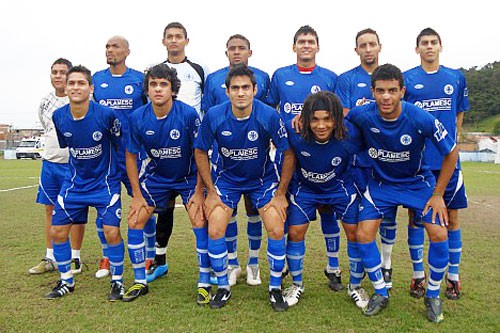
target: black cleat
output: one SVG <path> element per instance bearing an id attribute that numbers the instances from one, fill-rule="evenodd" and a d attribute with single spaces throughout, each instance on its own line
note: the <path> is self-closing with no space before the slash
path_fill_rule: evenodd
<path id="1" fill-rule="evenodd" d="M 269 299 L 274 310 L 278 312 L 283 312 L 287 310 L 289 306 L 284 297 L 281 289 L 274 288 L 269 291 Z"/>
<path id="2" fill-rule="evenodd" d="M 424 287 L 425 281 L 425 276 L 422 278 L 412 278 L 410 288 L 410 296 L 418 299 L 419 298 L 423 297 L 425 293 L 425 285 Z"/>
<path id="3" fill-rule="evenodd" d="M 122 283 L 118 281 L 112 281 L 111 284 L 111 288 L 110 292 L 108 296 L 108 301 L 112 301 L 111 302 L 122 300 L 124 293 L 124 287 Z"/>
<path id="4" fill-rule="evenodd" d="M 228 300 L 230 299 L 231 295 L 231 291 L 228 289 L 222 288 L 218 288 L 216 293 L 210 301 L 210 308 L 213 309 L 219 309 L 225 306 Z"/>
<path id="5" fill-rule="evenodd" d="M 140 283 L 134 283 L 125 293 L 123 296 L 122 300 L 125 302 L 130 302 L 134 300 L 143 295 L 145 295 L 148 293 L 149 289 L 147 285 Z"/>
<path id="6" fill-rule="evenodd" d="M 439 298 L 429 298 L 425 297 L 424 299 L 424 303 L 427 309 L 427 317 L 430 321 L 434 323 L 438 323 L 444 320 L 444 315 L 443 317 L 442 309 L 443 301 Z"/>
<path id="7" fill-rule="evenodd" d="M 63 280 L 59 280 L 56 286 L 56 287 L 53 288 L 51 292 L 48 293 L 44 296 L 46 300 L 47 299 L 51 300 L 55 299 L 60 298 L 70 293 L 74 292 L 75 287 L 74 286 L 70 286 L 62 281 Z"/>
<path id="8" fill-rule="evenodd" d="M 329 281 L 329 288 L 335 291 L 339 291 L 344 289 L 344 286 L 342 285 L 341 276 L 341 272 L 342 271 L 338 270 L 332 273 L 329 273 L 325 267 L 324 273 L 326 277 L 327 277 Z"/>
<path id="9" fill-rule="evenodd" d="M 373 294 L 369 301 L 367 306 L 366 307 L 363 311 L 363 313 L 367 316 L 372 316 L 377 314 L 380 312 L 388 305 L 389 301 L 389 297 L 385 297 L 379 294 L 375 293 L 376 294 Z"/>
<path id="10" fill-rule="evenodd" d="M 461 284 L 459 280 L 457 281 L 450 280 L 448 279 L 447 283 L 447 287 L 445 293 L 446 297 L 451 300 L 457 300 L 460 298 Z"/>
<path id="11" fill-rule="evenodd" d="M 211 287 L 198 287 L 197 292 L 197 304 L 200 306 L 204 306 L 210 304 L 210 297 Z"/>
<path id="12" fill-rule="evenodd" d="M 393 289 L 392 288 L 393 284 L 392 283 L 392 268 L 387 269 L 385 268 L 381 268 L 381 269 L 383 276 L 384 281 L 386 285 L 387 290 Z"/>

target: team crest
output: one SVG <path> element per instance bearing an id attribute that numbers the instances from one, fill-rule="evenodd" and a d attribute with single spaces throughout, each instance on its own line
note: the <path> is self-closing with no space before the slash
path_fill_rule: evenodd
<path id="1" fill-rule="evenodd" d="M 180 138 L 180 132 L 176 129 L 174 129 L 170 131 L 170 135 L 171 139 L 176 140 Z"/>
<path id="2" fill-rule="evenodd" d="M 121 208 L 118 208 L 115 212 L 116 217 L 119 219 L 123 218 L 122 217 L 122 212 Z"/>
<path id="3" fill-rule="evenodd" d="M 257 132 L 253 130 L 249 132 L 248 132 L 247 136 L 250 141 L 255 141 L 257 140 L 259 136 Z"/>
<path id="4" fill-rule="evenodd" d="M 134 91 L 134 89 L 132 85 L 126 85 L 124 89 L 124 92 L 129 95 L 133 93 Z"/>
<path id="5" fill-rule="evenodd" d="M 406 134 L 405 134 L 400 137 L 400 142 L 401 144 L 406 146 L 411 144 L 412 140 L 412 137 L 410 135 Z"/>
<path id="6" fill-rule="evenodd" d="M 450 84 L 448 84 L 444 86 L 444 90 L 445 94 L 449 95 L 453 94 L 454 90 L 453 86 Z"/>
<path id="7" fill-rule="evenodd" d="M 311 88 L 311 93 L 314 94 L 320 91 L 321 91 L 321 90 L 320 86 L 316 85 L 313 85 Z"/>
<path id="8" fill-rule="evenodd" d="M 331 162 L 332 166 L 337 167 L 342 161 L 343 160 L 339 157 L 334 157 Z"/>
<path id="9" fill-rule="evenodd" d="M 102 134 L 100 131 L 96 131 L 92 134 L 92 139 L 93 137 L 94 141 L 99 141 L 101 140 L 103 135 Z"/>

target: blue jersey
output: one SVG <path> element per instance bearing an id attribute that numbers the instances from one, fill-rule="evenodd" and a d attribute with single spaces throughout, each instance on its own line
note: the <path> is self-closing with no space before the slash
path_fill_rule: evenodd
<path id="1" fill-rule="evenodd" d="M 365 98 L 365 102 L 363 104 L 374 103 L 374 101 L 371 89 L 371 75 L 360 65 L 340 75 L 338 79 L 335 93 L 339 98 L 344 108 L 351 109 L 362 104 L 363 98 Z"/>
<path id="2" fill-rule="evenodd" d="M 468 110 L 469 108 L 467 87 L 465 77 L 460 70 L 456 70 L 441 66 L 437 72 L 428 73 L 423 70 L 421 66 L 419 66 L 404 72 L 406 91 L 404 99 L 429 112 L 441 122 L 447 130 L 450 136 L 455 140 L 457 139 L 457 114 Z M 440 154 L 438 149 L 428 142 L 424 157 L 432 170 L 440 170 L 443 158 Z M 459 168 L 459 162 L 456 167 Z"/>
<path id="3" fill-rule="evenodd" d="M 202 100 L 202 109 L 205 112 L 212 107 L 228 100 L 228 97 L 226 93 L 226 89 L 225 80 L 229 71 L 230 67 L 225 67 L 213 73 L 209 74 L 206 80 Z M 267 73 L 259 69 L 248 66 L 253 71 L 257 84 L 257 91 L 255 98 L 265 102 L 270 84 L 270 79 Z"/>
<path id="4" fill-rule="evenodd" d="M 228 101 L 211 108 L 205 116 L 195 143 L 195 148 L 207 151 L 215 141 L 218 146 L 218 150 L 221 160 L 216 171 L 216 177 L 221 177 L 228 183 L 238 186 L 256 186 L 271 177 L 279 178 L 274 165 L 270 159 L 269 154 L 271 139 L 277 148 L 284 151 L 289 149 L 286 130 L 276 111 L 258 100 L 254 99 L 251 114 L 247 119 L 237 119 L 232 112 L 231 103 Z"/>
<path id="5" fill-rule="evenodd" d="M 306 141 L 291 127 L 291 122 L 287 123 L 287 128 L 289 135 L 289 143 L 296 157 L 296 177 L 294 177 L 294 184 L 290 186 L 295 190 L 300 188 L 300 191 L 304 191 L 319 194 L 326 193 L 330 194 L 334 192 L 345 191 L 345 187 L 352 186 L 352 179 L 349 170 L 349 163 L 351 156 L 361 148 L 362 144 L 360 134 L 356 128 L 346 121 L 346 125 L 348 129 L 348 138 L 341 141 L 334 138 L 325 143 L 321 143 L 314 141 Z"/>
<path id="6" fill-rule="evenodd" d="M 455 141 L 440 122 L 430 114 L 411 104 L 402 101 L 402 112 L 395 121 L 386 121 L 380 116 L 376 102 L 353 108 L 347 115 L 347 119 L 357 126 L 362 134 L 368 154 L 372 158 L 373 176 L 376 180 L 393 184 L 407 184 L 425 180 L 434 176 L 423 158 L 423 153 L 426 148 L 426 140 L 431 141 L 439 150 L 442 155 L 450 153 L 455 146 Z"/>
<path id="7" fill-rule="evenodd" d="M 279 111 L 282 119 L 286 122 L 293 118 L 302 111 L 304 101 L 308 95 L 321 91 L 328 91 L 335 92 L 337 80 L 337 75 L 333 72 L 325 68 L 318 66 L 315 67 L 312 72 L 304 73 L 300 72 L 298 66 L 296 64 L 280 68 L 275 71 L 271 80 L 271 84 L 266 103 L 274 107 L 279 107 Z"/>
<path id="8" fill-rule="evenodd" d="M 61 192 L 72 192 L 83 193 L 105 189 L 110 193 L 119 193 L 121 185 L 116 156 L 116 149 L 120 136 L 120 122 L 115 112 L 90 100 L 88 112 L 83 119 L 75 120 L 71 113 L 69 104 L 55 111 L 53 115 L 53 119 L 61 148 L 69 147 L 69 172 Z"/>
<path id="9" fill-rule="evenodd" d="M 143 146 L 150 160 L 142 177 L 155 177 L 159 183 L 174 185 L 179 182 L 184 182 L 188 179 L 191 181 L 196 179 L 196 166 L 193 153 L 193 144 L 200 125 L 200 119 L 195 109 L 180 101 L 174 100 L 171 110 L 164 118 L 158 119 L 153 110 L 152 104 L 150 103 L 134 111 L 130 118 L 130 133 L 127 148 L 130 153 L 138 154 Z"/>

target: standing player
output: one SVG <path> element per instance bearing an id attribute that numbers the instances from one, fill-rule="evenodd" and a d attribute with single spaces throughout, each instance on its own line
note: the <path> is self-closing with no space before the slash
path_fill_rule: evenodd
<path id="1" fill-rule="evenodd" d="M 382 48 L 377 32 L 372 29 L 368 28 L 358 32 L 355 39 L 355 51 L 360 59 L 360 65 L 340 75 L 337 82 L 336 93 L 343 105 L 345 114 L 354 107 L 374 102 L 371 90 L 371 75 L 378 66 L 379 62 L 379 54 Z M 396 222 L 395 217 L 385 217 L 380 226 L 381 245 L 382 271 L 388 290 L 392 288 L 392 276 L 391 259 L 392 249 L 395 242 L 396 234 Z M 363 193 L 366 187 L 366 183 L 371 174 L 371 162 L 367 152 L 362 152 L 354 156 L 353 168 L 355 183 L 360 193 Z"/>
<path id="2" fill-rule="evenodd" d="M 467 87 L 465 78 L 462 72 L 440 65 L 439 55 L 442 50 L 441 39 L 438 33 L 430 28 L 426 28 L 417 36 L 416 45 L 416 52 L 420 57 L 421 65 L 409 70 L 404 73 L 406 90 L 405 100 L 431 113 L 443 124 L 451 137 L 457 140 L 461 129 L 464 114 L 469 108 Z M 462 249 L 462 243 L 461 232 L 458 215 L 458 210 L 467 207 L 467 200 L 460 163 L 458 162 L 449 183 L 443 196 L 448 209 L 448 236 L 449 250 L 448 281 L 445 295 L 452 300 L 459 299 L 461 286 L 459 278 L 459 267 Z M 421 297 L 425 291 L 424 287 L 425 277 L 422 258 L 424 237 L 422 228 L 416 228 L 410 223 L 408 241 L 414 269 L 414 274 L 410 289 L 410 294 L 415 297 Z M 427 142 L 424 158 L 437 178 L 439 176 L 441 167 L 442 157 L 436 147 Z"/>
<path id="3" fill-rule="evenodd" d="M 180 22 L 171 22 L 164 28 L 162 42 L 167 50 L 167 60 L 162 62 L 177 71 L 177 76 L 182 83 L 177 95 L 177 100 L 181 101 L 196 109 L 201 119 L 201 103 L 205 80 L 208 73 L 207 69 L 203 66 L 190 60 L 186 57 L 185 48 L 189 42 L 186 28 Z M 168 242 L 172 233 L 175 202 L 175 195 L 170 200 L 167 208 L 159 213 L 156 228 L 156 255 L 153 263 L 147 274 L 148 281 L 151 282 L 160 277 L 168 273 L 168 265 L 166 259 L 166 255 Z"/>
<path id="4" fill-rule="evenodd" d="M 419 224 L 423 224 L 430 238 L 429 257 L 430 275 L 425 300 L 428 319 L 434 322 L 443 321 L 442 302 L 439 296 L 439 289 L 448 261 L 448 246 L 446 226 L 448 222 L 447 210 L 442 196 L 450 178 L 458 158 L 458 151 L 454 139 L 439 121 L 427 112 L 411 104 L 401 101 L 405 92 L 403 76 L 398 68 L 389 64 L 378 67 L 372 75 L 371 84 L 375 102 L 352 109 L 346 118 L 353 123 L 362 134 L 368 152 L 373 161 L 373 173 L 369 180 L 360 205 L 357 239 L 362 262 L 375 290 L 364 312 L 368 316 L 375 315 L 384 309 L 389 302 L 389 297 L 381 271 L 381 259 L 375 239 L 378 228 L 384 216 L 392 216 L 399 205 L 412 209 Z M 423 158 L 423 153 L 426 148 L 426 140 L 430 140 L 444 157 L 441 167 L 441 172 L 437 181 Z"/>
<path id="5" fill-rule="evenodd" d="M 68 173 L 68 150 L 60 148 L 57 140 L 57 136 L 52 119 L 52 115 L 55 110 L 69 103 L 69 100 L 65 91 L 66 85 L 66 73 L 72 66 L 70 61 L 63 58 L 59 58 L 52 64 L 50 77 L 54 91 L 43 98 L 39 106 L 38 115 L 44 131 L 45 143 L 41 173 L 39 183 L 37 198 L 37 203 L 45 205 L 45 215 L 46 219 L 45 228 L 46 254 L 39 264 L 28 270 L 29 274 L 39 274 L 56 270 L 54 254 L 50 232 L 53 211 L 56 200 L 63 183 L 67 171 Z M 81 272 L 81 267 L 80 250 L 83 242 L 83 238 L 85 229 L 85 225 L 74 225 L 71 229 L 71 238 L 72 248 L 71 253 L 73 274 L 77 274 Z"/>
<path id="6" fill-rule="evenodd" d="M 135 284 L 128 289 L 123 298 L 124 301 L 131 301 L 149 292 L 144 267 L 145 263 L 144 252 L 143 227 L 154 211 L 155 207 L 164 208 L 172 196 L 179 193 L 187 210 L 196 238 L 196 249 L 199 261 L 198 300 L 199 305 L 208 304 L 210 291 L 207 240 L 208 236 L 202 209 L 204 196 L 201 179 L 197 183 L 197 170 L 194 162 L 193 145 L 200 124 L 200 120 L 195 109 L 174 99 L 180 87 L 180 81 L 176 75 L 176 71 L 161 63 L 149 69 L 144 80 L 144 85 L 151 102 L 135 111 L 130 118 L 130 137 L 127 149 L 127 169 L 133 192 L 133 198 L 128 219 L 128 234 L 129 254 L 134 270 Z M 136 160 L 141 147 L 145 148 L 150 160 L 143 174 L 139 176 Z"/>
<path id="7" fill-rule="evenodd" d="M 124 253 L 124 243 L 120 234 L 121 207 L 120 178 L 116 156 L 116 150 L 120 134 L 120 122 L 114 111 L 91 101 L 90 96 L 93 90 L 91 72 L 83 66 L 76 66 L 67 71 L 67 89 L 70 104 L 55 111 L 52 116 L 61 148 L 69 147 L 69 169 L 58 197 L 52 220 L 51 234 L 53 241 L 54 252 L 61 278 L 57 286 L 44 297 L 48 299 L 56 299 L 74 291 L 74 281 L 70 266 L 71 253 L 68 237 L 69 230 L 73 224 L 86 224 L 88 217 L 88 207 L 95 207 L 97 211 L 97 219 L 102 221 L 104 232 L 108 246 L 108 254 L 112 270 L 111 290 L 107 300 L 114 301 L 121 299 L 124 290 L 122 281 Z"/>
<path id="8" fill-rule="evenodd" d="M 126 60 L 130 52 L 128 40 L 121 36 L 113 36 L 106 42 L 106 57 L 109 68 L 96 72 L 93 76 L 94 91 L 93 96 L 95 101 L 116 111 L 122 126 L 122 135 L 117 155 L 122 182 L 125 186 L 130 197 L 132 192 L 125 165 L 125 156 L 126 144 L 129 128 L 129 118 L 132 112 L 139 107 L 145 104 L 146 100 L 142 87 L 143 78 L 143 74 L 136 70 L 127 67 Z M 102 278 L 109 275 L 109 260 L 107 254 L 107 245 L 102 226 L 98 221 L 96 225 L 103 252 L 103 257 L 101 260 L 99 270 L 95 273 L 96 278 Z M 151 265 L 155 252 L 155 219 L 151 218 L 144 229 L 147 246 L 147 267 Z"/>
<path id="9" fill-rule="evenodd" d="M 287 122 L 290 145 L 294 151 L 296 160 L 296 174 L 290 186 L 290 203 L 288 222 L 287 260 L 289 269 L 293 279 L 293 284 L 285 290 L 284 295 L 289 306 L 296 304 L 305 290 L 302 279 L 303 262 L 306 250 L 305 243 L 305 235 L 308 229 L 310 221 L 316 220 L 316 210 L 321 204 L 331 207 L 342 222 L 348 241 L 348 253 L 351 271 L 348 292 L 358 307 L 364 308 L 368 302 L 367 294 L 361 286 L 361 280 L 363 276 L 363 267 L 360 263 L 359 253 L 356 241 L 356 234 L 359 199 L 349 169 L 349 165 L 352 154 L 359 150 L 359 136 L 352 125 L 344 123 L 343 110 L 340 101 L 332 92 L 322 91 L 306 97 L 300 120 L 303 125 L 299 135 L 291 128 L 291 124 Z"/>
<path id="10" fill-rule="evenodd" d="M 211 308 L 222 308 L 231 296 L 227 272 L 227 248 L 225 238 L 227 225 L 242 195 L 247 194 L 259 212 L 268 233 L 268 257 L 270 269 L 269 298 L 275 311 L 285 311 L 288 307 L 281 290 L 281 275 L 285 260 L 284 224 L 286 217 L 287 200 L 285 195 L 293 170 L 293 152 L 289 149 L 286 131 L 276 111 L 254 98 L 257 91 L 255 78 L 252 71 L 242 64 L 230 70 L 225 82 L 230 101 L 225 102 L 210 109 L 203 121 L 195 146 L 195 155 L 199 171 L 207 190 L 207 197 L 205 201 L 205 212 L 209 224 L 209 235 L 208 246 L 210 263 L 218 278 L 218 289 L 210 304 Z M 285 154 L 280 180 L 274 165 L 269 159 L 270 141 Z M 208 156 L 208 151 L 215 141 L 223 162 L 211 173 Z"/>
<path id="11" fill-rule="evenodd" d="M 285 123 L 301 113 L 304 101 L 308 95 L 322 91 L 335 91 L 338 76 L 333 72 L 316 64 L 316 55 L 319 51 L 319 39 L 316 31 L 311 27 L 307 25 L 302 27 L 294 34 L 293 45 L 293 50 L 296 54 L 296 64 L 280 68 L 274 72 L 271 82 L 270 90 L 266 100 L 269 105 L 279 108 L 280 115 Z M 338 255 L 340 243 L 340 229 L 332 210 L 322 206 L 319 210 L 321 218 L 321 224 L 325 239 L 328 258 L 328 264 L 324 272 L 328 279 L 330 288 L 335 291 L 342 290 L 341 273 L 339 266 Z M 275 160 L 279 168 L 281 155 L 277 150 Z"/>
<path id="12" fill-rule="evenodd" d="M 208 75 L 205 86 L 202 101 L 202 109 L 205 112 L 212 107 L 228 100 L 226 92 L 225 79 L 230 69 L 237 65 L 243 64 L 248 65 L 248 60 L 252 53 L 249 40 L 245 36 L 238 34 L 230 36 L 226 44 L 226 55 L 229 61 L 229 66 Z M 252 285 L 261 285 L 260 271 L 258 264 L 258 257 L 262 239 L 262 222 L 258 213 L 252 205 L 248 196 L 244 196 L 248 220 L 247 229 L 249 244 L 249 258 L 247 268 L 247 284 Z M 238 233 L 236 217 L 237 210 L 235 209 L 233 217 L 228 225 L 226 233 L 226 240 L 228 251 L 228 270 L 229 282 L 231 286 L 235 285 L 242 271 L 237 256 L 237 237 Z M 265 102 L 270 82 L 269 75 L 263 71 L 253 67 L 249 67 L 254 73 L 257 84 L 257 91 L 255 98 Z M 218 160 L 217 147 L 214 147 L 212 153 L 212 163 L 216 166 Z"/>

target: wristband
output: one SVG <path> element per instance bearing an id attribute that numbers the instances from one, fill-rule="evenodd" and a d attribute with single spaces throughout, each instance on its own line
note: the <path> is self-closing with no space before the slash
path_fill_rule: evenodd
<path id="1" fill-rule="evenodd" d="M 443 194 L 438 192 L 434 192 L 433 191 L 432 196 L 443 196 Z"/>

